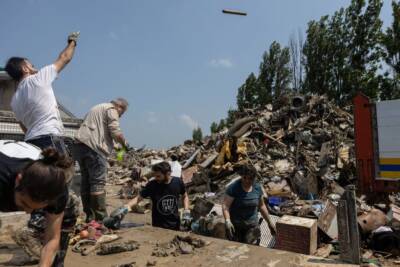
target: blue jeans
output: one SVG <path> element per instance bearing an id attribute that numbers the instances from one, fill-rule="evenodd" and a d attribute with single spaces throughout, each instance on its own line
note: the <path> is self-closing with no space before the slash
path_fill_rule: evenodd
<path id="1" fill-rule="evenodd" d="M 42 135 L 26 141 L 28 143 L 30 143 L 42 149 L 49 147 L 55 148 L 59 153 L 63 154 L 67 154 L 67 150 L 64 141 L 62 137 L 51 135 Z"/>

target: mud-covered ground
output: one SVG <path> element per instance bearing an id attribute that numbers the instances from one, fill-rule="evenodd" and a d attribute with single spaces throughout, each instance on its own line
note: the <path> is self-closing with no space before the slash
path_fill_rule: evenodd
<path id="1" fill-rule="evenodd" d="M 151 213 L 143 214 L 137 214 L 131 213 L 126 216 L 124 222 L 146 223 L 146 226 L 137 228 L 123 229 L 118 234 L 123 238 L 119 241 L 136 240 L 140 245 L 140 249 L 132 251 L 120 253 L 112 255 L 100 256 L 93 253 L 87 256 L 82 256 L 69 250 L 65 263 L 65 267 L 78 267 L 82 266 L 95 267 L 109 267 L 115 265 L 135 262 L 135 266 L 146 266 L 150 263 L 157 264 L 154 266 L 169 266 L 173 267 L 182 266 L 265 266 L 273 267 L 302 266 L 351 266 L 340 264 L 331 260 L 323 259 L 282 251 L 253 246 L 249 246 L 224 240 L 202 237 L 205 241 L 210 241 L 210 244 L 204 248 L 196 249 L 193 254 L 176 256 L 160 257 L 152 256 L 152 253 L 157 244 L 171 241 L 178 232 L 155 228 L 149 226 L 151 219 Z M 0 233 L 0 266 L 16 266 L 20 262 L 26 261 L 26 256 L 22 249 L 18 248 L 13 241 L 10 236 L 11 231 L 13 227 L 18 227 L 26 222 L 27 216 L 19 215 L 4 225 Z M 110 211 L 124 202 L 116 197 L 119 187 L 110 186 L 108 189 L 108 208 Z"/>

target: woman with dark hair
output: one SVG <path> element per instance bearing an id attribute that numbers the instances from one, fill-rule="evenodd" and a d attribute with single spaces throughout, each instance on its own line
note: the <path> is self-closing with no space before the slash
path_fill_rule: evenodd
<path id="1" fill-rule="evenodd" d="M 55 255 L 59 247 L 61 228 L 64 212 L 68 199 L 68 190 L 67 183 L 71 178 L 73 174 L 73 162 L 68 156 L 59 154 L 54 148 L 47 148 L 42 151 L 38 148 L 28 143 L 2 140 L 0 142 L 0 211 L 4 212 L 8 212 L 21 210 L 30 213 L 35 210 L 43 209 L 46 215 L 47 224 L 44 233 L 44 243 L 41 252 L 39 266 L 51 266 Z"/>
<path id="2" fill-rule="evenodd" d="M 273 234 L 275 234 L 275 227 L 272 225 L 267 208 L 264 202 L 264 193 L 260 184 L 256 180 L 256 170 L 253 166 L 243 165 L 238 170 L 238 174 L 242 177 L 228 186 L 224 199 L 223 212 L 226 228 L 227 237 L 231 240 L 249 244 L 258 245 L 261 237 L 261 233 L 259 225 L 258 211 L 262 216 L 266 221 Z"/>

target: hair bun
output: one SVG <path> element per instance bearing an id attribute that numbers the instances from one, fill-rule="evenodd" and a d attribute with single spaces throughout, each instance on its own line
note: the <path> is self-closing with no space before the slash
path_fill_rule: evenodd
<path id="1" fill-rule="evenodd" d="M 45 148 L 47 149 L 43 149 L 42 154 L 43 155 L 42 162 L 47 165 L 51 165 L 59 167 L 65 169 L 70 168 L 73 164 L 73 162 L 71 158 L 58 152 L 55 148 Z"/>

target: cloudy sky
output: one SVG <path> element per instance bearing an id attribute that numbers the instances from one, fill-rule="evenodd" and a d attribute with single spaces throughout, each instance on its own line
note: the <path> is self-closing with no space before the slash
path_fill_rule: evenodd
<path id="1" fill-rule="evenodd" d="M 211 122 L 224 118 L 229 107 L 234 107 L 237 88 L 241 85 L 250 72 L 257 72 L 262 54 L 274 40 L 287 45 L 290 34 L 305 31 L 308 20 L 317 19 L 326 14 L 331 14 L 341 6 L 347 6 L 350 0 L 156 0 L 123 0 L 107 1 L 71 0 L 67 1 L 53 0 L 0 0 L 0 29 L 3 34 L 0 43 L 0 65 L 4 65 L 9 56 L 26 56 L 37 66 L 44 66 L 53 62 L 64 46 L 68 32 L 79 30 L 81 35 L 74 59 L 60 75 L 54 86 L 57 98 L 76 115 L 81 117 L 95 104 L 108 101 L 115 97 L 125 97 L 130 103 L 130 108 L 122 120 L 122 127 L 131 145 L 160 148 L 179 144 L 191 137 L 192 129 L 199 126 L 208 134 Z M 247 17 L 224 15 L 221 11 L 226 8 L 248 12 Z M 391 20 L 390 1 L 386 1 L 382 16 L 386 24 Z"/>

